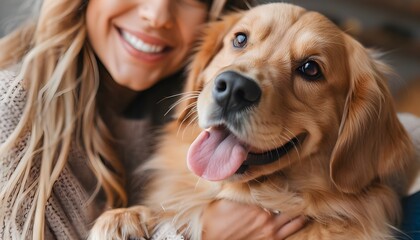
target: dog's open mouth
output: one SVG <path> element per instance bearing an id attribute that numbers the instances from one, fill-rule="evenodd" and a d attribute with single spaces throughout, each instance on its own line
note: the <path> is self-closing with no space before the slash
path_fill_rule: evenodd
<path id="1" fill-rule="evenodd" d="M 213 127 L 208 130 L 202 132 L 196 139 L 190 147 L 187 158 L 188 165 L 189 169 L 197 175 L 211 181 L 217 181 L 224 180 L 235 174 L 243 174 L 251 165 L 262 165 L 271 163 L 279 159 L 295 146 L 299 143 L 301 137 L 295 137 L 280 147 L 267 151 L 259 153 L 253 153 L 249 151 L 250 147 L 239 140 L 237 137 L 224 127 Z"/>

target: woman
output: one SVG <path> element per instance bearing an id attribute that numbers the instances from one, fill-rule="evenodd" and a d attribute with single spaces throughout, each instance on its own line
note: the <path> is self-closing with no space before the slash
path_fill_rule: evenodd
<path id="1" fill-rule="evenodd" d="M 32 21 L 0 40 L 0 157 L 1 169 L 0 188 L 0 239 L 86 239 L 91 224 L 100 213 L 109 208 L 127 205 L 135 194 L 130 188 L 129 172 L 149 156 L 156 129 L 164 123 L 163 114 L 168 108 L 169 101 L 158 102 L 165 97 L 173 95 L 179 91 L 183 77 L 182 70 L 201 24 L 218 17 L 223 10 L 246 7 L 243 1 L 230 1 L 166 0 L 40 0 L 38 13 Z M 304 223 L 303 217 L 291 221 L 287 216 L 270 214 L 258 208 L 224 201 L 214 203 L 202 216 L 206 231 L 205 239 L 282 239 L 301 228 Z"/>

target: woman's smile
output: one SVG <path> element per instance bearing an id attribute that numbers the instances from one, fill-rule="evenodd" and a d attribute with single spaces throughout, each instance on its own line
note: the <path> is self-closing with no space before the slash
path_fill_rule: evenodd
<path id="1" fill-rule="evenodd" d="M 168 56 L 168 55 L 174 47 L 169 46 L 165 41 L 160 38 L 151 36 L 140 32 L 135 32 L 127 30 L 121 28 L 117 28 L 120 39 L 122 42 L 123 47 L 128 53 L 132 57 L 142 62 L 138 64 L 153 64 L 159 61 Z"/>
<path id="2" fill-rule="evenodd" d="M 141 52 L 152 54 L 162 53 L 165 47 L 164 45 L 149 44 L 126 31 L 122 30 L 120 30 L 121 35 L 126 42 L 132 47 Z"/>

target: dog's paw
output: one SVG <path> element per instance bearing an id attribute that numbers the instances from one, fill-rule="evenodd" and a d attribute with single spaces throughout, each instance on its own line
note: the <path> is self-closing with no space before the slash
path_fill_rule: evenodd
<path id="1" fill-rule="evenodd" d="M 90 229 L 89 240 L 137 240 L 148 239 L 150 236 L 149 232 L 152 228 L 154 224 L 151 217 L 151 212 L 147 207 L 141 206 L 134 206 L 136 207 L 114 209 L 105 212 L 100 216 L 99 216 L 91 230 Z"/>

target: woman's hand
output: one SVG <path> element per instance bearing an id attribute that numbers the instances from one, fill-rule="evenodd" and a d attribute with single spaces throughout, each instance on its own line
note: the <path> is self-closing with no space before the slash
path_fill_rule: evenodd
<path id="1" fill-rule="evenodd" d="M 240 240 L 244 239 L 263 240 L 281 240 L 293 234 L 305 226 L 305 217 L 301 216 L 296 217 L 285 214 L 274 214 L 266 211 L 257 206 L 248 205 L 226 200 L 220 200 L 214 202 L 207 207 L 204 212 L 202 217 L 203 223 L 203 240 Z"/>

